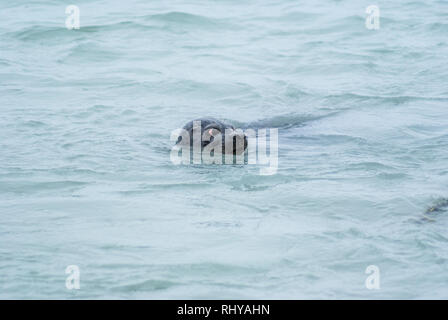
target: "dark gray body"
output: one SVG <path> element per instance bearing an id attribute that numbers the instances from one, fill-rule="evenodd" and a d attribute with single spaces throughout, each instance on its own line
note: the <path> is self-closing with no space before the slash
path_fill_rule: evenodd
<path id="1" fill-rule="evenodd" d="M 217 134 L 221 134 L 222 148 L 222 153 L 228 153 L 239 154 L 242 149 L 243 153 L 247 147 L 247 138 L 243 133 L 233 132 L 236 127 L 213 118 L 201 118 L 190 121 L 182 128 L 189 133 L 190 137 L 190 141 L 189 142 L 190 146 L 193 146 L 193 139 L 194 121 L 201 121 L 201 130 L 200 134 L 202 138 L 205 132 L 213 131 L 215 135 L 211 137 L 209 142 L 205 140 L 201 141 L 201 150 L 212 141 Z M 232 135 L 229 137 L 233 143 L 226 148 L 225 149 L 226 135 Z M 181 141 L 183 137 L 179 136 L 176 144 L 187 142 L 185 141 Z M 225 129 L 231 129 L 227 133 Z M 237 148 L 238 144 L 243 147 Z"/>

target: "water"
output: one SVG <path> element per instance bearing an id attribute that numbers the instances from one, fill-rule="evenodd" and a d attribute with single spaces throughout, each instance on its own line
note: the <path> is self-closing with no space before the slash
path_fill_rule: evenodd
<path id="1" fill-rule="evenodd" d="M 448 3 L 444 1 L 312 1 L 157 1 L 76 1 L 81 13 L 81 29 L 65 29 L 65 1 L 20 1 L 0 2 L 0 298 L 206 298 L 364 298 L 448 298 L 448 213 L 442 209 L 430 215 L 424 211 L 448 195 L 448 64 Z M 170 132 L 190 120 L 207 115 L 242 125 L 254 122 L 279 129 L 279 167 L 276 175 L 260 176 L 258 165 L 176 166 L 170 162 Z M 380 7 L 380 30 L 369 30 L 365 27 L 366 7 L 373 3 Z M 81 290 L 68 290 L 65 285 L 68 265 L 79 266 Z M 368 290 L 365 285 L 369 264 L 380 269 L 380 290 Z"/>

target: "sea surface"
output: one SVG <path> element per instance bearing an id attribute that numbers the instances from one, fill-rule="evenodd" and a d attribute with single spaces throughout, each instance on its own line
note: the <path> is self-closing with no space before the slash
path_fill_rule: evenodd
<path id="1" fill-rule="evenodd" d="M 268 299 L 448 299 L 448 212 L 442 200 L 448 198 L 448 1 L 293 1 L 285 0 L 253 1 L 157 1 L 135 0 L 91 1 L 17 0 L 0 2 L 0 298 L 5 299 Z M 273 175 L 260 175 L 260 165 L 176 165 L 170 161 L 171 132 L 194 118 L 213 117 L 241 126 L 256 122 L 261 127 L 278 129 L 278 171 Z M 73 4 L 80 8 L 80 29 L 66 29 L 66 6 Z M 380 29 L 366 29 L 367 6 L 376 5 L 380 8 Z M 66 267 L 74 265 L 80 269 L 80 289 L 68 289 Z M 371 265 L 377 271 L 376 288 L 367 285 Z"/>

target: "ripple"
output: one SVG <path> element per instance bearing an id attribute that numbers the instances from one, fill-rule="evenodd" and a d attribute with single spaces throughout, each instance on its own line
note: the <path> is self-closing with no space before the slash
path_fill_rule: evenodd
<path id="1" fill-rule="evenodd" d="M 78 190 L 84 187 L 89 184 L 86 182 L 65 180 L 63 181 L 34 182 L 30 181 L 3 181 L 0 185 L 0 193 L 30 194 L 43 192 L 48 191 L 73 191 Z"/>

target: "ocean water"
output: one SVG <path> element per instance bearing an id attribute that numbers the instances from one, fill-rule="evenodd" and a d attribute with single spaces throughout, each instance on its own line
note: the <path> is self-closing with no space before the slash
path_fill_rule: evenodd
<path id="1" fill-rule="evenodd" d="M 214 298 L 255 299 L 389 299 L 448 298 L 448 211 L 441 204 L 448 194 L 448 1 L 382 1 L 207 1 L 150 1 L 142 0 L 86 1 L 0 1 L 0 298 L 49 299 L 210 299 Z M 279 129 L 278 171 L 272 175 L 259 175 L 260 165 L 174 165 L 170 160 L 171 132 L 194 118 L 210 116 L 242 126 L 256 122 L 262 127 Z M 67 30 L 65 8 L 72 3 L 80 8 L 80 30 Z M 66 288 L 66 267 L 75 264 L 80 269 L 80 290 Z M 365 24 L 369 4 L 380 8 L 380 29 L 368 30 Z M 367 266 L 376 266 L 379 289 L 366 288 Z M 430 206 L 438 209 L 425 214 Z"/>

